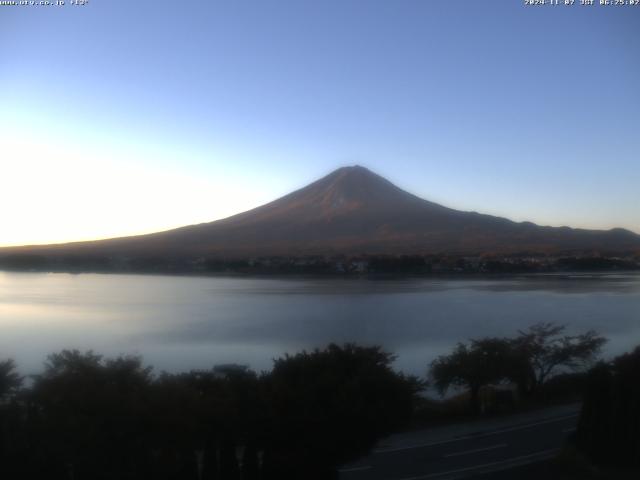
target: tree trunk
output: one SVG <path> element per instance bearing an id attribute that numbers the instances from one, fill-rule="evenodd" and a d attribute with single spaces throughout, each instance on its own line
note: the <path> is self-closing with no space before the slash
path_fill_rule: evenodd
<path id="1" fill-rule="evenodd" d="M 480 414 L 480 399 L 479 397 L 480 385 L 470 385 L 470 404 L 471 410 L 473 414 Z"/>

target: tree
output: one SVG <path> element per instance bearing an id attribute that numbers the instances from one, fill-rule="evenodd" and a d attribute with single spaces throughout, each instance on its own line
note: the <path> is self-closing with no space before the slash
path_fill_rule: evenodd
<path id="1" fill-rule="evenodd" d="M 574 336 L 562 335 L 567 327 L 549 322 L 542 322 L 531 326 L 525 331 L 519 331 L 519 335 L 513 342 L 513 347 L 526 357 L 528 372 L 523 376 L 527 384 L 521 389 L 525 392 L 531 393 L 538 387 L 563 368 L 575 370 L 587 367 L 594 362 L 607 340 L 592 330 Z"/>
<path id="2" fill-rule="evenodd" d="M 22 385 L 23 379 L 16 371 L 14 360 L 9 359 L 0 362 L 0 477 L 5 478 L 11 478 L 19 472 L 20 453 L 26 450 L 27 442 L 25 436 L 25 431 L 23 421 L 24 416 L 19 402 L 11 401 Z"/>
<path id="3" fill-rule="evenodd" d="M 640 381 L 640 347 L 636 347 L 635 351 L 620 356 L 608 363 L 601 362 L 590 370 L 583 404 L 577 430 L 577 444 L 595 463 L 620 467 L 640 467 Z"/>
<path id="4" fill-rule="evenodd" d="M 222 365 L 209 370 L 200 370 L 177 374 L 163 373 L 154 384 L 150 407 L 153 424 L 153 446 L 159 453 L 158 463 L 162 464 L 155 478 L 187 478 L 189 469 L 200 468 L 205 478 L 237 478 L 239 465 L 235 448 L 244 446 L 246 452 L 243 464 L 243 478 L 253 479 L 251 470 L 257 461 L 257 447 L 264 435 L 265 411 L 261 382 L 257 375 L 246 367 L 235 365 Z M 181 458 L 180 464 L 176 465 L 175 457 Z M 173 470 L 173 475 L 165 475 Z M 195 462 L 197 456 L 200 460 Z"/>
<path id="5" fill-rule="evenodd" d="M 32 474 L 54 479 L 70 477 L 104 479 L 142 477 L 149 456 L 148 452 L 149 436 L 147 429 L 149 418 L 146 407 L 152 369 L 143 366 L 139 357 L 122 357 L 114 359 L 106 359 L 89 351 L 66 350 L 49 356 L 42 375 L 36 376 L 29 396 L 30 418 L 34 433 L 34 449 L 41 458 L 34 467 L 42 470 Z"/>
<path id="6" fill-rule="evenodd" d="M 507 381 L 517 383 L 521 394 L 532 394 L 537 388 L 563 369 L 575 370 L 586 367 L 594 362 L 606 340 L 591 330 L 583 334 L 572 336 L 562 334 L 566 327 L 547 322 L 535 324 L 525 331 L 520 331 L 516 338 L 487 338 L 471 340 L 469 344 L 459 343 L 451 354 L 441 356 L 432 362 L 430 368 L 430 375 L 437 389 L 443 394 L 452 386 L 461 386 L 469 389 L 472 411 L 479 411 L 479 391 L 485 385 Z"/>
<path id="7" fill-rule="evenodd" d="M 5 398 L 14 394 L 22 385 L 23 379 L 16 371 L 15 363 L 12 359 L 8 359 L 0 362 L 0 401 L 4 400 Z"/>
<path id="8" fill-rule="evenodd" d="M 265 378 L 272 425 L 265 451 L 266 478 L 290 479 L 319 479 L 336 478 L 336 467 L 367 453 L 381 437 L 391 433 L 408 420 L 412 412 L 414 397 L 423 386 L 417 379 L 398 374 L 390 367 L 395 357 L 377 347 L 361 347 L 351 344 L 340 346 L 331 343 L 326 349 L 300 353 L 275 360 L 273 371 Z"/>
<path id="9" fill-rule="evenodd" d="M 459 386 L 468 388 L 470 395 L 470 404 L 473 412 L 480 411 L 479 396 L 481 387 L 493 383 L 498 383 L 514 375 L 515 357 L 511 343 L 508 339 L 498 338 L 484 338 L 470 341 L 468 345 L 464 343 L 458 343 L 452 354 L 439 356 L 430 365 L 430 376 L 434 384 L 443 396 L 451 386 Z"/>

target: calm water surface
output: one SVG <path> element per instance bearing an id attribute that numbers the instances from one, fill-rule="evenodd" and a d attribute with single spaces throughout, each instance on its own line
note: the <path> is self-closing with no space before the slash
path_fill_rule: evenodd
<path id="1" fill-rule="evenodd" d="M 499 278 L 438 278 L 394 280 L 188 277 L 135 275 L 10 273 L 0 272 L 0 358 L 14 357 L 23 373 L 39 372 L 46 355 L 64 348 L 91 349 L 107 355 L 138 354 L 159 370 L 179 371 L 225 363 L 242 363 L 258 370 L 269 369 L 273 357 L 335 342 L 354 341 L 363 344 L 380 344 L 399 355 L 395 365 L 408 373 L 423 374 L 430 359 L 449 350 L 457 341 L 484 335 L 511 335 L 537 321 L 554 321 L 566 324 L 571 333 L 593 328 L 609 337 L 606 355 L 618 354 L 640 343 L 640 275 L 553 275 Z"/>

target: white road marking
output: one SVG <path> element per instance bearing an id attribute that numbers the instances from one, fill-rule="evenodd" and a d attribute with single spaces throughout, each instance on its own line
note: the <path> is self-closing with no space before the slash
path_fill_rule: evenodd
<path id="1" fill-rule="evenodd" d="M 579 413 L 569 415 L 528 424 L 505 428 L 489 432 L 468 435 L 441 441 L 419 444 L 400 447 L 384 448 L 377 449 L 372 452 L 375 454 L 380 454 L 389 453 L 406 450 L 422 448 L 450 443 L 467 440 L 480 438 L 529 428 L 550 423 L 553 423 L 566 420 L 577 417 Z"/>
<path id="2" fill-rule="evenodd" d="M 506 465 L 513 466 L 530 463 L 529 460 L 539 457 L 543 458 L 554 454 L 558 452 L 558 449 L 550 449 L 512 458 L 505 460 L 487 463 L 459 469 L 419 476 L 407 477 L 398 480 L 423 480 L 460 474 L 475 470 L 489 469 Z"/>
<path id="3" fill-rule="evenodd" d="M 507 444 L 499 444 L 497 445 L 481 448 L 459 452 L 454 453 L 445 455 L 446 458 L 450 457 L 454 457 L 481 452 L 507 447 Z"/>

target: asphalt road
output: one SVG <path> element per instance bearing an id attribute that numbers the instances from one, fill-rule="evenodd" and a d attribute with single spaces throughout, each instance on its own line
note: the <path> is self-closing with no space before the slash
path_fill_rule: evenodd
<path id="1" fill-rule="evenodd" d="M 533 415 L 519 416 L 477 423 L 464 427 L 441 428 L 434 436 L 434 431 L 414 432 L 408 436 L 400 437 L 382 445 L 367 457 L 340 470 L 340 479 L 345 480 L 441 480 L 468 477 L 483 473 L 502 470 L 540 461 L 554 456 L 564 444 L 569 434 L 575 429 L 579 406 L 570 406 L 537 412 Z"/>

